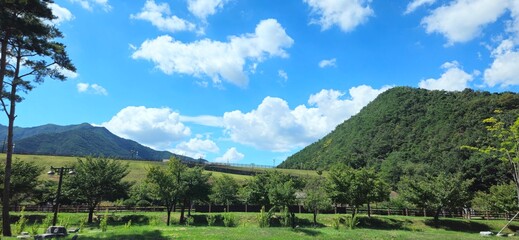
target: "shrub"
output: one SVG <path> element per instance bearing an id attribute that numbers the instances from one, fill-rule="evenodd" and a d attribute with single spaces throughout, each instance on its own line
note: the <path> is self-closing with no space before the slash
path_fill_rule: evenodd
<path id="1" fill-rule="evenodd" d="M 346 216 L 345 219 L 345 223 L 347 227 L 351 230 L 357 228 L 355 227 L 359 224 L 359 220 L 356 214 L 353 218 L 350 216 Z"/>
<path id="2" fill-rule="evenodd" d="M 185 220 L 186 227 L 187 226 L 191 226 L 193 225 L 195 221 L 194 217 L 190 216 L 188 216 Z"/>
<path id="3" fill-rule="evenodd" d="M 124 227 L 126 228 L 124 229 L 129 229 L 131 226 L 132 222 L 131 218 L 130 221 L 129 219 L 127 223 L 125 223 Z"/>
<path id="4" fill-rule="evenodd" d="M 232 227 L 237 225 L 236 216 L 230 213 L 225 213 L 223 216 L 223 220 L 225 228 L 226 227 Z"/>
<path id="5" fill-rule="evenodd" d="M 206 218 L 208 225 L 209 226 L 214 226 L 216 222 L 218 215 L 214 215 L 208 214 L 207 216 L 206 214 Z"/>
<path id="6" fill-rule="evenodd" d="M 260 211 L 260 212 L 257 217 L 258 219 L 259 227 L 264 228 L 269 226 L 269 215 L 265 212 L 265 208 L 263 205 Z"/>
<path id="7" fill-rule="evenodd" d="M 337 230 L 339 230 L 341 222 L 341 218 L 340 217 L 336 217 L 332 219 L 332 227 Z"/>
<path id="8" fill-rule="evenodd" d="M 100 222 L 100 227 L 102 232 L 106 232 L 107 231 L 108 221 L 108 208 L 103 216 L 103 217 Z"/>
<path id="9" fill-rule="evenodd" d="M 25 207 L 23 207 L 21 211 L 21 214 L 19 220 L 15 223 L 14 228 L 14 232 L 15 234 L 19 234 L 24 231 L 27 223 L 27 218 L 25 218 L 25 212 L 24 214 Z"/>

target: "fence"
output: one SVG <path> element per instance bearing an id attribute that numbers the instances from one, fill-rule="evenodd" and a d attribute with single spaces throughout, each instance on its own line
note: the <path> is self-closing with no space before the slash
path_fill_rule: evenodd
<path id="1" fill-rule="evenodd" d="M 471 209 L 451 211 L 445 210 L 440 213 L 440 217 L 459 218 L 497 219 L 509 219 L 515 214 L 504 212 L 478 211 Z M 191 212 L 206 213 L 216 213 L 228 211 L 231 212 L 260 212 L 261 206 L 257 205 L 192 205 Z M 416 216 L 434 217 L 435 212 L 421 209 L 407 209 L 385 208 L 370 208 L 371 215 L 377 215 Z M 136 207 L 120 206 L 100 206 L 96 208 L 97 212 L 111 211 L 128 212 L 165 212 L 166 208 L 162 206 Z M 19 206 L 11 208 L 11 211 L 20 211 L 24 207 L 26 211 L 30 212 L 34 211 L 41 212 L 53 212 L 53 207 L 49 205 L 39 206 L 41 205 L 26 205 L 26 206 Z M 335 206 L 327 210 L 318 211 L 322 214 L 351 214 L 353 209 L 349 207 Z M 71 213 L 88 212 L 87 206 L 79 205 L 74 206 L 70 205 L 64 205 L 59 207 L 59 212 L 67 212 Z M 313 213 L 301 205 L 291 205 L 288 210 L 297 213 Z M 368 208 L 358 208 L 356 213 L 364 214 L 368 213 Z M 174 210 L 180 211 L 180 206 Z"/>

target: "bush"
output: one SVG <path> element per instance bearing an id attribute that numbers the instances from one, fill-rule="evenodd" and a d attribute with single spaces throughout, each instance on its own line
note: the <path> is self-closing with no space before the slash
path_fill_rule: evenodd
<path id="1" fill-rule="evenodd" d="M 107 231 L 108 221 L 108 208 L 103 216 L 103 217 L 100 222 L 100 227 L 102 232 L 106 232 Z"/>
<path id="2" fill-rule="evenodd" d="M 350 216 L 346 216 L 345 219 L 345 223 L 347 227 L 351 230 L 357 228 L 355 227 L 359 224 L 359 220 L 356 214 L 353 218 Z"/>
<path id="3" fill-rule="evenodd" d="M 258 219 L 259 227 L 264 228 L 269 226 L 269 215 L 265 212 L 265 208 L 263 205 L 262 207 L 259 214 L 258 215 Z"/>
<path id="4" fill-rule="evenodd" d="M 334 217 L 332 220 L 332 227 L 337 230 L 339 230 L 341 222 L 341 218 L 339 217 Z"/>
<path id="5" fill-rule="evenodd" d="M 208 225 L 209 226 L 214 226 L 218 217 L 218 215 L 214 215 L 208 214 L 207 216 L 206 214 L 206 218 Z"/>
<path id="6" fill-rule="evenodd" d="M 223 220 L 225 228 L 226 227 L 233 227 L 237 225 L 236 216 L 230 213 L 225 213 L 223 216 Z"/>
<path id="7" fill-rule="evenodd" d="M 195 222 L 194 217 L 190 216 L 188 216 L 185 220 L 186 227 L 187 226 L 192 226 L 194 223 Z"/>
<path id="8" fill-rule="evenodd" d="M 14 228 L 14 233 L 17 234 L 21 234 L 25 229 L 27 222 L 27 218 L 25 218 L 25 212 L 24 214 L 25 207 L 23 207 L 21 213 L 19 220 L 15 223 Z"/>
<path id="9" fill-rule="evenodd" d="M 132 222 L 131 218 L 130 221 L 129 219 L 127 223 L 125 223 L 124 227 L 126 228 L 124 229 L 129 229 L 131 226 Z"/>

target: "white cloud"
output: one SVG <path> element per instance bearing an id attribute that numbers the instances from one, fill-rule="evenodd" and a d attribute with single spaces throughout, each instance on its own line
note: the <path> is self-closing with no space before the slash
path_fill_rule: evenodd
<path id="1" fill-rule="evenodd" d="M 513 33 L 515 36 L 515 41 L 516 43 L 519 42 L 519 1 L 509 0 L 511 1 L 510 5 L 510 9 L 512 18 L 512 20 L 508 22 L 507 31 Z"/>
<path id="2" fill-rule="evenodd" d="M 79 83 L 76 85 L 78 92 L 83 93 L 87 93 L 87 92 L 99 95 L 104 95 L 104 96 L 108 95 L 108 91 L 103 87 L 101 85 L 95 84 L 83 83 Z"/>
<path id="3" fill-rule="evenodd" d="M 336 67 L 336 58 L 332 58 L 334 59 L 329 59 L 321 60 L 318 65 L 319 65 L 320 68 L 332 67 Z"/>
<path id="4" fill-rule="evenodd" d="M 141 10 L 141 12 L 135 15 L 129 16 L 133 19 L 145 20 L 150 22 L 161 31 L 177 32 L 180 31 L 193 31 L 196 29 L 196 25 L 187 21 L 176 16 L 170 16 L 171 12 L 168 3 L 162 3 L 157 5 L 154 0 L 147 0 L 144 6 Z"/>
<path id="5" fill-rule="evenodd" d="M 433 78 L 420 81 L 418 86 L 421 88 L 432 90 L 460 91 L 468 87 L 468 83 L 473 80 L 475 75 L 478 75 L 478 71 L 472 74 L 467 73 L 461 69 L 459 64 L 456 60 L 452 62 L 447 62 L 442 65 L 442 69 L 446 69 L 439 79 L 433 79 Z"/>
<path id="6" fill-rule="evenodd" d="M 447 45 L 451 45 L 455 43 L 460 43 L 469 41 L 480 35 L 483 27 L 494 22 L 502 15 L 506 12 L 510 0 L 452 0 L 449 5 L 444 5 L 433 10 L 431 14 L 423 19 L 422 20 L 422 24 L 426 29 L 426 33 L 439 33 L 445 36 L 448 41 Z"/>
<path id="7" fill-rule="evenodd" d="M 484 81 L 488 86 L 492 87 L 498 85 L 505 87 L 511 85 L 519 85 L 519 53 L 518 49 L 514 45 L 513 41 L 508 39 L 509 40 L 503 40 L 497 48 L 492 51 L 492 56 L 494 60 L 490 68 L 486 69 L 484 73 Z"/>
<path id="8" fill-rule="evenodd" d="M 56 19 L 52 20 L 52 23 L 56 24 L 60 24 L 60 23 L 73 20 L 74 18 L 73 14 L 66 8 L 62 7 L 55 3 L 48 3 L 49 8 L 51 9 L 54 16 L 56 16 Z"/>
<path id="9" fill-rule="evenodd" d="M 226 151 L 224 155 L 215 159 L 216 162 L 230 163 L 234 163 L 239 161 L 243 159 L 245 155 L 237 151 L 237 150 L 234 146 Z"/>
<path id="10" fill-rule="evenodd" d="M 193 138 L 186 142 L 186 141 L 180 143 L 176 145 L 175 149 L 172 150 L 172 152 L 182 155 L 191 157 L 196 159 L 201 158 L 205 158 L 207 152 L 214 153 L 218 153 L 220 150 L 215 142 L 209 139 L 202 139 L 198 138 Z"/>
<path id="11" fill-rule="evenodd" d="M 79 3 L 82 7 L 83 8 L 89 11 L 93 11 L 94 6 L 98 6 L 102 8 L 103 10 L 107 12 L 111 10 L 112 8 L 110 4 L 109 5 L 108 0 L 70 0 L 75 3 Z"/>
<path id="12" fill-rule="evenodd" d="M 54 64 L 53 66 L 55 70 L 56 70 L 66 77 L 66 78 L 73 79 L 77 78 L 79 75 L 79 74 L 75 72 L 64 68 L 59 66 L 60 65 Z"/>
<path id="13" fill-rule="evenodd" d="M 213 83 L 220 84 L 222 80 L 243 87 L 248 84 L 248 79 L 246 74 L 243 69 L 247 61 L 255 63 L 263 61 L 267 58 L 276 56 L 281 57 L 289 57 L 284 48 L 290 48 L 294 41 L 286 33 L 280 24 L 274 19 L 269 19 L 261 21 L 257 26 L 254 33 L 245 34 L 241 36 L 233 36 L 229 37 L 229 42 L 222 42 L 205 39 L 188 44 L 178 41 L 167 35 L 160 36 L 152 40 L 146 40 L 132 55 L 132 59 L 143 59 L 151 61 L 155 63 L 157 68 L 167 74 L 179 73 L 182 74 L 188 74 L 200 78 L 206 76 L 212 79 Z"/>
<path id="14" fill-rule="evenodd" d="M 113 133 L 121 137 L 133 140 L 150 147 L 157 149 L 170 149 L 173 143 L 186 137 L 191 134 L 191 130 L 182 123 L 181 124 L 179 114 L 168 108 L 147 108 L 143 106 L 129 106 L 119 111 L 110 121 L 101 124 Z"/>
<path id="15" fill-rule="evenodd" d="M 227 0 L 188 0 L 188 10 L 194 15 L 200 19 L 204 20 L 209 16 L 215 14 L 217 10 L 222 9 L 224 5 L 229 1 Z"/>
<path id="16" fill-rule="evenodd" d="M 350 99 L 341 99 L 345 94 L 335 90 L 323 90 L 316 94 L 310 96 L 308 102 L 311 107 L 303 105 L 298 106 L 294 109 L 290 109 L 287 102 L 283 99 L 272 97 L 266 97 L 260 105 L 256 109 L 246 113 L 239 111 L 225 112 L 224 118 L 225 131 L 233 141 L 261 149 L 282 152 L 305 146 L 324 136 L 345 120 L 357 113 L 366 105 L 382 92 L 390 88 L 374 89 L 366 85 L 363 85 L 349 89 Z"/>
<path id="17" fill-rule="evenodd" d="M 180 120 L 183 122 L 190 122 L 202 125 L 214 127 L 222 127 L 224 126 L 222 117 L 219 117 L 204 115 L 200 116 L 193 117 L 187 116 L 180 116 Z"/>
<path id="18" fill-rule="evenodd" d="M 283 70 L 278 70 L 278 76 L 284 79 L 285 81 L 288 80 L 288 74 Z"/>
<path id="19" fill-rule="evenodd" d="M 86 92 L 88 90 L 89 86 L 89 84 L 87 83 L 79 83 L 76 85 L 78 92 L 83 93 L 81 92 Z"/>
<path id="20" fill-rule="evenodd" d="M 418 8 L 424 5 L 431 5 L 437 1 L 435 0 L 414 0 L 408 4 L 405 12 L 404 13 L 404 14 L 408 14 L 413 12 Z"/>
<path id="21" fill-rule="evenodd" d="M 322 30 L 326 30 L 334 25 L 338 25 L 342 31 L 347 32 L 354 30 L 359 25 L 367 21 L 369 17 L 374 15 L 374 11 L 370 8 L 369 4 L 372 0 L 304 0 L 311 8 L 312 14 L 317 16 L 317 18 L 312 19 L 310 23 L 321 25 Z"/>

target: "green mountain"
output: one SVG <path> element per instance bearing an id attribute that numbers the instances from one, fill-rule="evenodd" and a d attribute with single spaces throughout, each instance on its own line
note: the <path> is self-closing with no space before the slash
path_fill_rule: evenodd
<path id="1" fill-rule="evenodd" d="M 50 124 L 36 127 L 26 128 L 15 127 L 14 132 L 15 153 L 24 154 L 52 155 L 69 156 L 85 156 L 89 155 L 96 156 L 101 156 L 125 159 L 154 160 L 170 159 L 171 155 L 183 160 L 194 161 L 194 159 L 185 156 L 177 155 L 167 151 L 157 151 L 131 140 L 121 138 L 113 134 L 104 127 L 96 127 L 86 123 L 77 125 L 63 126 Z M 0 125 L 0 138 L 5 140 L 7 133 L 7 127 Z M 5 151 L 5 146 L 2 144 L 2 151 Z"/>
<path id="2" fill-rule="evenodd" d="M 364 167 L 373 167 L 380 171 L 394 185 L 402 175 L 417 174 L 442 171 L 453 172 L 461 171 L 469 178 L 476 178 L 476 185 L 486 185 L 498 181 L 506 175 L 503 165 L 497 160 L 459 148 L 465 145 L 477 146 L 489 140 L 483 120 L 494 115 L 493 110 L 502 109 L 511 122 L 519 115 L 519 95 L 515 93 L 500 93 L 478 92 L 468 89 L 461 92 L 432 91 L 405 87 L 396 87 L 381 94 L 357 114 L 336 127 L 336 129 L 321 139 L 289 157 L 279 167 L 288 168 L 327 169 L 335 163 L 341 162 L 357 168 Z"/>

